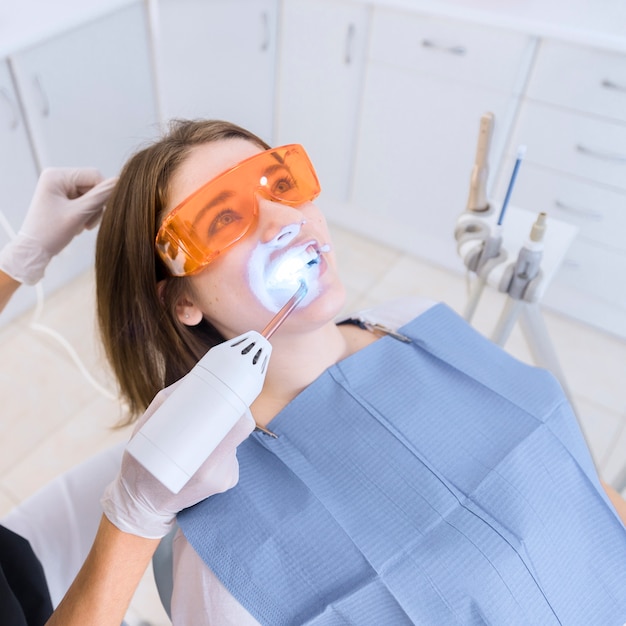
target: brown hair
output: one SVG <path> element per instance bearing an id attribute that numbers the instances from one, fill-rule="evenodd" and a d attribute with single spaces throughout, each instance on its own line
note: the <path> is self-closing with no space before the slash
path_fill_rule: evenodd
<path id="1" fill-rule="evenodd" d="M 212 120 L 174 120 L 164 137 L 132 156 L 124 167 L 108 202 L 98 234 L 95 259 L 97 316 L 105 351 L 119 385 L 122 397 L 129 405 L 131 422 L 144 411 L 158 391 L 185 375 L 210 348 L 224 340 L 206 319 L 193 328 L 182 324 L 175 314 L 175 304 L 185 289 L 186 279 L 170 276 L 155 251 L 155 238 L 167 201 L 171 178 L 185 160 L 194 146 L 226 139 L 240 138 L 250 141 L 264 150 L 270 148 L 263 140 L 246 130 L 228 122 Z M 156 288 L 159 281 L 164 281 L 162 289 Z"/>

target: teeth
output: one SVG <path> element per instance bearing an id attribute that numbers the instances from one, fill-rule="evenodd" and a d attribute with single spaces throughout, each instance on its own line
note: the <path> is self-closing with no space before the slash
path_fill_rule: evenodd
<path id="1" fill-rule="evenodd" d="M 326 244 L 318 249 L 315 245 L 311 244 L 296 254 L 295 251 L 289 252 L 273 268 L 270 272 L 268 278 L 269 284 L 274 285 L 293 282 L 296 277 L 304 272 L 309 270 L 319 263 L 321 254 L 330 250 L 330 246 Z"/>
<path id="2" fill-rule="evenodd" d="M 319 253 L 312 244 L 305 249 L 300 257 L 303 261 L 304 265 L 309 265 L 313 262 L 317 262 L 319 259 Z"/>

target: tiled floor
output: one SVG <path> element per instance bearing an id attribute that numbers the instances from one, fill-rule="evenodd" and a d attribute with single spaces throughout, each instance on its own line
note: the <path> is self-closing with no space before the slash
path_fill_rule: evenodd
<path id="1" fill-rule="evenodd" d="M 103 448 L 128 437 L 128 430 L 112 428 L 122 415 L 118 403 L 104 396 L 88 383 L 64 349 L 48 335 L 29 327 L 30 315 L 24 315 L 0 330 L 0 385 L 4 406 L 0 423 L 0 516 L 52 478 Z M 626 463 L 626 343 L 560 316 L 546 312 L 545 319 L 572 395 L 584 431 L 601 474 L 606 480 L 613 481 Z M 393 297 L 414 294 L 445 302 L 460 313 L 463 309 L 467 295 L 465 279 L 425 263 L 415 258 L 335 227 L 333 233 L 340 266 L 348 291 L 347 310 L 372 305 Z M 92 275 L 87 273 L 47 299 L 41 322 L 61 333 L 72 345 L 93 377 L 108 389 L 114 388 L 99 350 L 95 332 Z M 145 621 L 156 626 L 167 623 L 148 573 L 136 596 L 127 620 L 133 626 Z M 486 292 L 477 312 L 475 326 L 487 335 L 491 331 L 504 303 L 500 294 Z M 521 332 L 516 327 L 506 348 L 522 360 L 531 360 Z"/>

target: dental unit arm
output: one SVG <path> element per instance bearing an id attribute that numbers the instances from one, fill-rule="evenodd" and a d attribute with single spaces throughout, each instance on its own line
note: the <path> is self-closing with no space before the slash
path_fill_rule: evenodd
<path id="1" fill-rule="evenodd" d="M 262 390 L 272 349 L 268 340 L 307 293 L 307 286 L 302 280 L 297 291 L 275 316 L 262 332 L 250 331 L 212 347 L 182 380 L 179 385 L 131 439 L 125 450 L 174 494 L 178 493 L 206 460 L 242 416 L 254 421 L 249 408 Z"/>

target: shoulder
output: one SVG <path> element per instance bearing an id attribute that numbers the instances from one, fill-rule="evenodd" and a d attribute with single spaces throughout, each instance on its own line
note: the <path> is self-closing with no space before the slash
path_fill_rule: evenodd
<path id="1" fill-rule="evenodd" d="M 350 314 L 343 315 L 337 318 L 337 323 L 353 320 L 374 325 L 379 325 L 396 330 L 440 303 L 429 299 L 416 296 L 407 296 L 388 301 L 382 304 L 371 307 L 358 310 Z"/>

